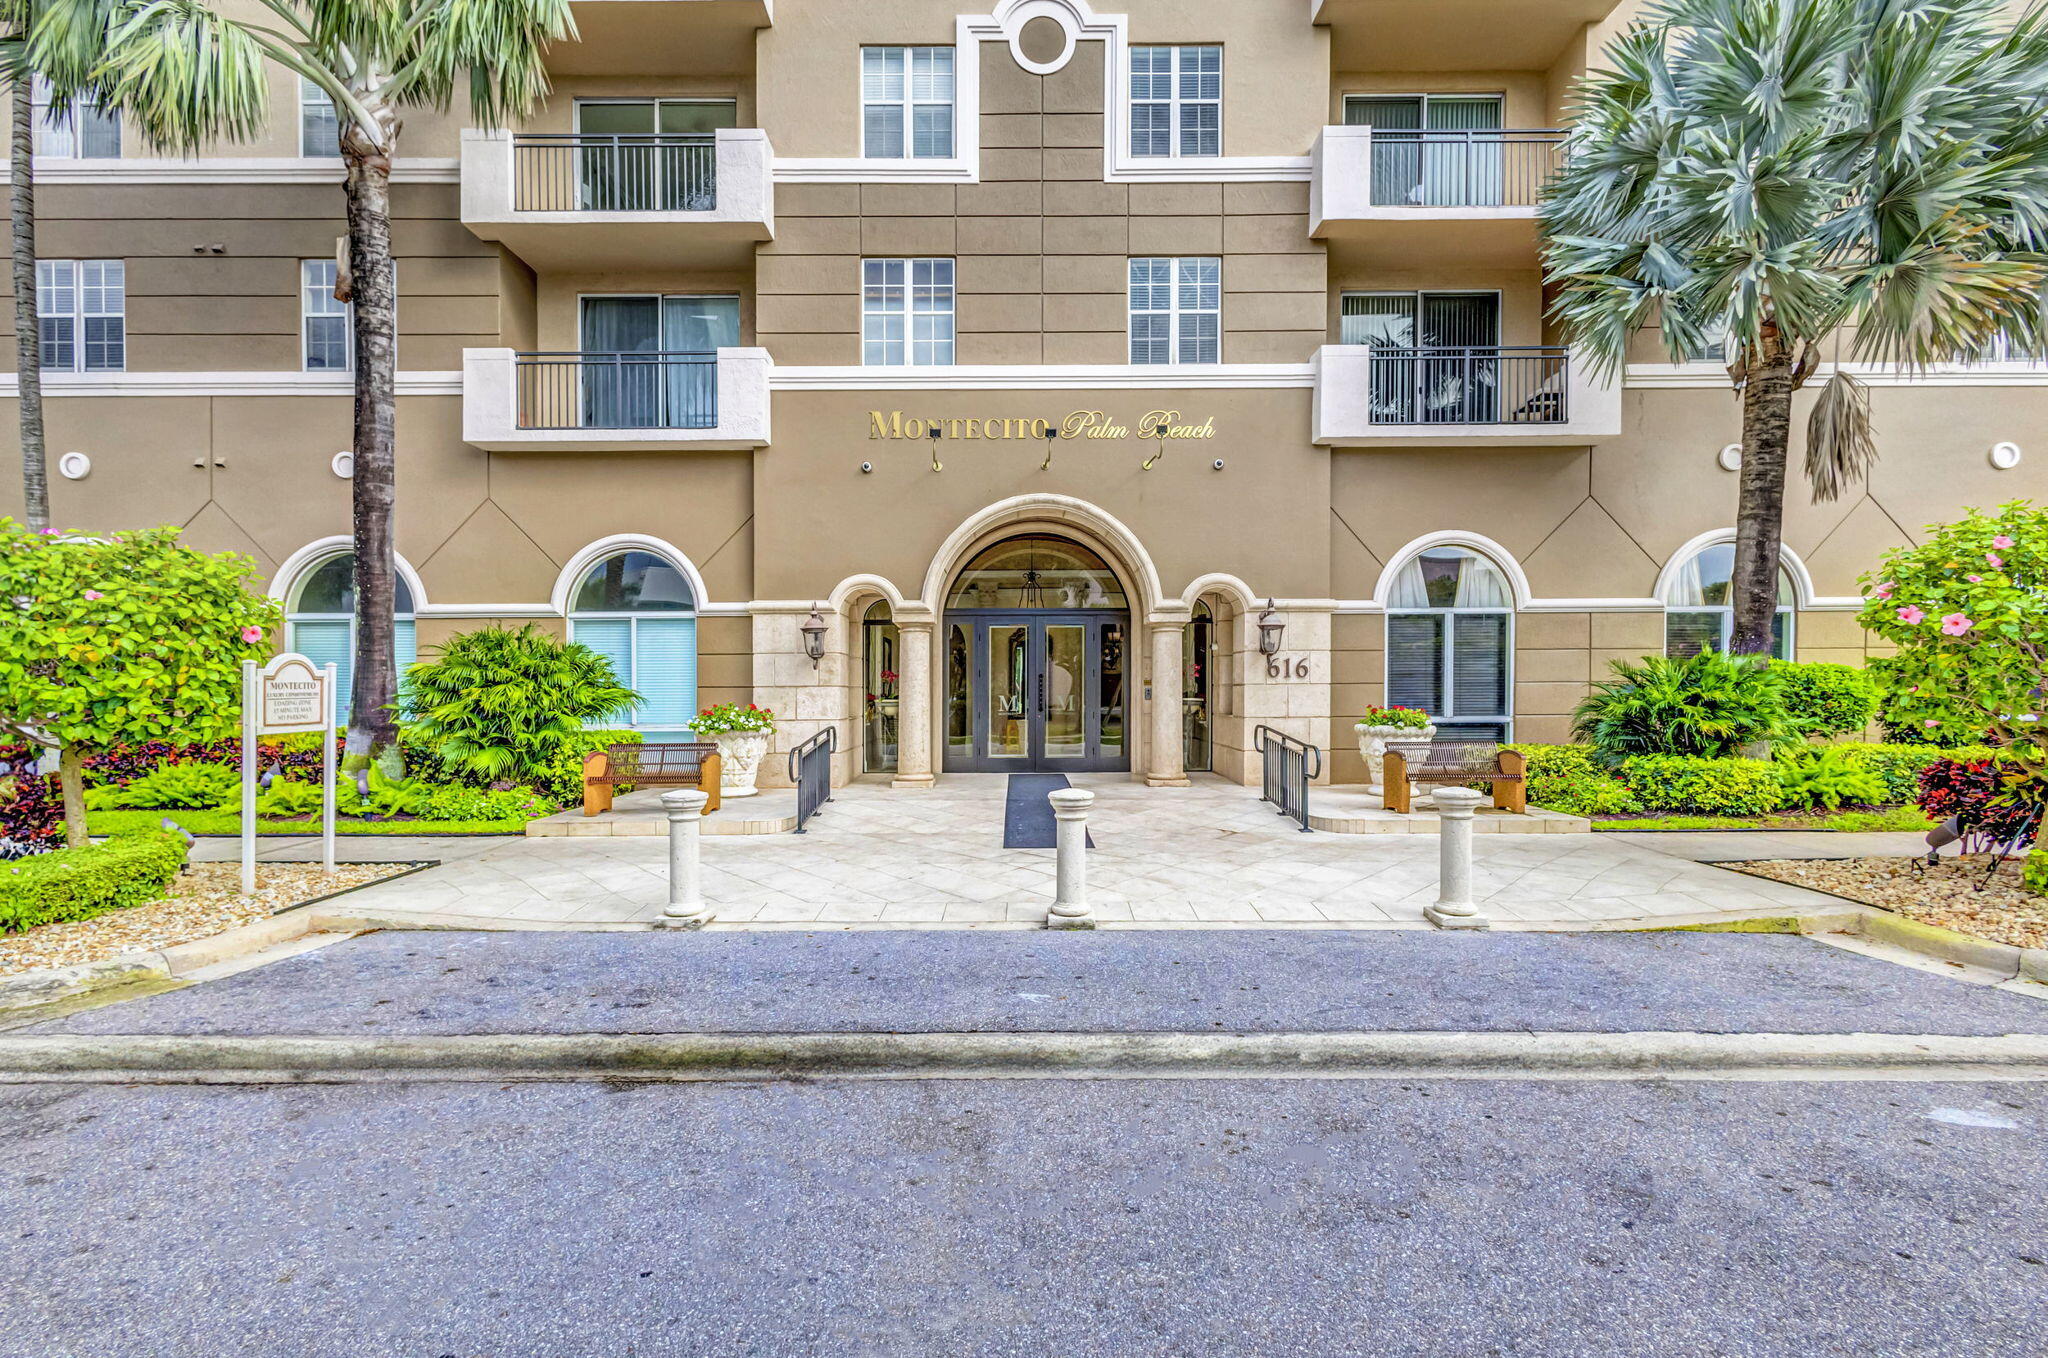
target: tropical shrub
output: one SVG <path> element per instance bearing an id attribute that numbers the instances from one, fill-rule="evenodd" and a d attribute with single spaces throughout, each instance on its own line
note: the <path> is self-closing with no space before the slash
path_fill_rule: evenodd
<path id="1" fill-rule="evenodd" d="M 1533 805 L 1577 815 L 1628 814 L 1641 808 L 1627 786 L 1595 761 L 1591 749 L 1583 744 L 1548 744 L 1516 743 L 1504 747 L 1524 755 L 1528 799 Z"/>
<path id="2" fill-rule="evenodd" d="M 1989 852 L 2016 839 L 2020 845 L 2032 843 L 2038 831 L 2040 810 L 2012 795 L 2012 782 L 2019 774 L 2017 768 L 1997 758 L 1966 762 L 1944 758 L 1922 771 L 1917 803 L 1933 821 L 1955 818 L 1964 834 L 1964 852 L 1973 853 Z"/>
<path id="3" fill-rule="evenodd" d="M 1431 718 L 1423 710 L 1406 707 L 1383 707 L 1374 705 L 1367 707 L 1361 720 L 1355 724 L 1355 729 L 1364 729 L 1368 727 L 1391 727 L 1405 729 L 1421 729 L 1431 724 Z"/>
<path id="4" fill-rule="evenodd" d="M 268 656 L 267 636 L 280 620 L 279 604 L 248 587 L 255 567 L 250 557 L 230 553 L 207 555 L 179 546 L 177 528 L 164 527 L 89 540 L 33 534 L 10 519 L 0 519 L 0 598 L 16 604 L 0 609 L 0 733 L 58 750 L 68 841 L 75 847 L 86 843 L 82 772 L 86 755 L 173 731 L 204 742 L 233 733 L 240 713 L 241 663 Z"/>
<path id="5" fill-rule="evenodd" d="M 2032 778 L 2048 777 L 2048 723 L 2043 723 L 2043 676 L 2048 673 L 2048 512 L 2022 501 L 2005 504 L 1992 516 L 1973 510 L 1960 522 L 1930 527 L 1926 542 L 1889 553 L 1878 570 L 1864 577 L 1866 602 L 1858 621 L 1898 650 L 1873 668 L 1890 723 L 1913 726 L 1949 740 L 1978 740 L 1988 733 L 1993 743 L 2009 747 Z"/>
<path id="6" fill-rule="evenodd" d="M 528 820 L 551 814 L 557 809 L 556 804 L 527 786 L 504 789 L 480 789 L 452 785 L 431 789 L 424 797 L 418 815 L 425 820 L 456 822 Z"/>
<path id="7" fill-rule="evenodd" d="M 325 800 L 319 783 L 277 777 L 264 789 L 259 792 L 256 803 L 258 817 L 264 819 L 290 819 L 320 815 Z M 343 798 L 337 796 L 337 813 L 343 808 Z M 338 791 L 347 780 L 338 780 Z"/>
<path id="8" fill-rule="evenodd" d="M 215 763 L 240 773 L 240 739 L 232 736 L 219 740 L 197 743 L 178 743 L 154 740 L 116 746 L 85 757 L 83 775 L 88 789 L 97 786 L 122 786 L 167 764 Z M 318 778 L 322 767 L 320 736 L 316 733 L 270 737 L 258 743 L 259 769 L 276 769 L 289 773 Z M 335 735 L 338 759 L 342 737 Z"/>
<path id="9" fill-rule="evenodd" d="M 50 922 L 84 919 L 115 909 L 159 899 L 186 859 L 187 847 L 182 836 L 160 831 L 145 831 L 111 838 L 102 844 L 65 848 L 0 866 L 0 933 L 19 932 Z"/>
<path id="10" fill-rule="evenodd" d="M 208 809 L 230 804 L 239 793 L 240 780 L 236 771 L 224 765 L 205 763 L 163 765 L 121 788 L 99 788 L 88 790 L 87 807 L 94 810 L 95 793 L 113 793 L 112 806 L 134 809 Z"/>
<path id="11" fill-rule="evenodd" d="M 529 784 L 557 778 L 565 760 L 584 747 L 587 726 L 633 707 L 640 695 L 620 684 L 610 662 L 590 648 L 553 638 L 530 624 L 519 629 L 487 628 L 454 636 L 433 659 L 408 667 L 400 707 L 412 741 L 452 780 L 481 787 Z"/>
<path id="12" fill-rule="evenodd" d="M 751 733 L 772 733 L 776 728 L 775 715 L 772 710 L 762 708 L 750 703 L 744 706 L 729 702 L 704 709 L 692 723 L 692 728 L 698 736 L 709 737 L 722 734 Z"/>
<path id="13" fill-rule="evenodd" d="M 642 733 L 632 730 L 590 730 L 581 732 L 565 743 L 562 753 L 545 775 L 534 780 L 534 789 L 560 806 L 579 802 L 582 795 L 583 762 L 588 755 L 612 745 L 644 743 Z M 629 788 L 621 787 L 613 790 L 621 794 Z"/>
<path id="14" fill-rule="evenodd" d="M 1845 804 L 1876 805 L 1886 800 L 1887 782 L 1852 755 L 1850 746 L 1808 746 L 1780 750 L 1775 763 L 1787 807 L 1824 807 L 1832 812 Z"/>
<path id="15" fill-rule="evenodd" d="M 1848 665 L 1818 662 L 1776 662 L 1771 667 L 1778 675 L 1787 721 L 1798 733 L 1814 736 L 1849 735 L 1864 730 L 1875 716 L 1877 705 L 1876 683 L 1863 669 Z"/>
<path id="16" fill-rule="evenodd" d="M 2048 852 L 2037 852 L 2029 853 L 2024 863 L 2022 879 L 2025 887 L 2037 894 L 2048 895 Z"/>
<path id="17" fill-rule="evenodd" d="M 374 764 L 368 771 L 367 792 L 360 791 L 352 781 L 342 780 L 339 790 L 359 814 L 368 814 L 380 817 L 417 816 L 421 814 L 431 790 L 420 778 L 392 779 Z"/>
<path id="18" fill-rule="evenodd" d="M 1735 816 L 1757 815 L 1777 810 L 1784 806 L 1784 796 L 1776 768 L 1772 761 L 1649 754 L 1628 759 L 1623 766 L 1623 780 L 1645 810 Z"/>
<path id="19" fill-rule="evenodd" d="M 1652 654 L 1636 664 L 1613 661 L 1614 679 L 1598 683 L 1574 711 L 1573 736 L 1591 746 L 1596 760 L 1610 767 L 1637 755 L 1668 755 L 1724 759 L 1751 743 L 1782 738 L 1787 727 L 1777 667 L 1704 649 L 1680 660 Z"/>
<path id="20" fill-rule="evenodd" d="M 1913 802 L 1918 794 L 1921 770 L 1945 759 L 1956 759 L 1966 762 L 1994 757 L 1991 747 L 1975 746 L 1950 748 L 1917 744 L 1853 743 L 1836 747 L 1849 762 L 1873 774 L 1883 783 L 1884 793 L 1879 801 L 1885 804 Z"/>
<path id="21" fill-rule="evenodd" d="M 53 850 L 62 839 L 62 814 L 49 781 L 36 772 L 38 761 L 35 752 L 24 746 L 0 745 L 0 862 Z"/>

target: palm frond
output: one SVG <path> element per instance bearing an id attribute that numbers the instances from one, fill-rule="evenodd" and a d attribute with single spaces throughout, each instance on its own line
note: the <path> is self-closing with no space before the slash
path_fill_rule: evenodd
<path id="1" fill-rule="evenodd" d="M 1871 420 L 1867 388 L 1850 373 L 1838 368 L 1822 389 L 1809 418 L 1805 471 L 1816 503 L 1837 501 L 1848 488 L 1865 480 L 1878 455 Z"/>

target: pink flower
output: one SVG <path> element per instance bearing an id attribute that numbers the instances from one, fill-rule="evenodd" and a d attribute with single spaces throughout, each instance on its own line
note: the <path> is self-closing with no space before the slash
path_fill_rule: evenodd
<path id="1" fill-rule="evenodd" d="M 1952 613 L 1943 617 L 1941 621 L 1941 629 L 1944 634 L 1950 636 L 1961 636 L 1970 630 L 1973 624 L 1968 617 L 1960 613 Z"/>
<path id="2" fill-rule="evenodd" d="M 1896 616 L 1898 620 L 1909 625 L 1916 625 L 1923 621 L 1926 615 L 1919 607 L 1908 605 L 1897 610 Z"/>
<path id="3" fill-rule="evenodd" d="M 1987 562 L 1992 568 L 1997 569 L 2002 567 L 2002 559 L 1994 553 L 1987 553 L 1986 558 Z"/>
<path id="4" fill-rule="evenodd" d="M 86 589 L 82 595 L 83 599 L 87 601 L 97 601 L 104 597 L 101 591 L 90 589 Z"/>
<path id="5" fill-rule="evenodd" d="M 263 639 L 263 629 L 253 624 L 244 627 L 240 634 L 243 642 L 252 644 L 259 642 Z"/>
<path id="6" fill-rule="evenodd" d="M 1937 720 L 1929 719 L 1924 722 L 1924 726 L 1928 729 L 1935 729 L 1939 724 Z"/>
<path id="7" fill-rule="evenodd" d="M 40 535 L 48 537 L 56 537 L 61 535 L 61 531 L 53 528 L 47 528 L 40 531 Z"/>
<path id="8" fill-rule="evenodd" d="M 1992 546 L 1999 550 L 2009 549 L 2015 545 L 2015 540 L 2008 535 L 2000 534 L 1992 539 Z"/>
<path id="9" fill-rule="evenodd" d="M 1893 582 L 1886 581 L 1881 583 L 1874 592 L 1874 597 L 1881 600 L 1886 600 L 1890 599 L 1894 590 Z"/>
<path id="10" fill-rule="evenodd" d="M 1966 580 L 1972 583 L 1981 583 L 1982 577 L 1978 575 L 1973 574 L 1966 576 Z"/>

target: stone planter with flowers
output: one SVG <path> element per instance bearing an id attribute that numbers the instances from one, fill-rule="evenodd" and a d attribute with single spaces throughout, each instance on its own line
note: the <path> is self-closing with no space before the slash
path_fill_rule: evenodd
<path id="1" fill-rule="evenodd" d="M 722 797 L 728 799 L 755 796 L 758 792 L 757 781 L 762 761 L 768 750 L 776 725 L 774 712 L 751 704 L 723 703 L 703 710 L 691 726 L 697 735 L 716 743 L 722 761 L 720 787 Z"/>
<path id="2" fill-rule="evenodd" d="M 1403 707 L 1374 707 L 1367 708 L 1363 719 L 1355 724 L 1359 747 L 1367 767 L 1370 790 L 1374 793 L 1382 793 L 1384 781 L 1384 758 L 1389 741 L 1428 742 L 1434 738 L 1437 730 L 1430 717 L 1421 710 Z"/>

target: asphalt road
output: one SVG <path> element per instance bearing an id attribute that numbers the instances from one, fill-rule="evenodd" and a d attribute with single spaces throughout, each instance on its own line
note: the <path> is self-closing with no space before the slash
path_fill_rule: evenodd
<path id="1" fill-rule="evenodd" d="M 1665 933 L 1173 930 L 1083 934 L 904 930 L 684 934 L 396 932 L 367 936 L 210 983 L 84 1013 L 23 1031 L 80 1033 L 430 1035 L 476 1033 L 888 1031 L 1560 1031 L 1857 1032 L 1977 1035 L 2048 1031 L 2048 1003 L 1862 957 L 1799 936 Z"/>
<path id="2" fill-rule="evenodd" d="M 11 1358 L 285 1356 L 300 1358 L 878 1357 L 1324 1358 L 1493 1355 L 2038 1356 L 2048 1324 L 2048 1091 L 2037 1085 L 1252 1082 L 1186 1080 L 708 1086 L 12 1087 L 0 1095 L 0 1352 Z"/>

